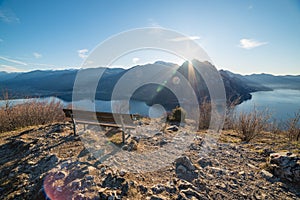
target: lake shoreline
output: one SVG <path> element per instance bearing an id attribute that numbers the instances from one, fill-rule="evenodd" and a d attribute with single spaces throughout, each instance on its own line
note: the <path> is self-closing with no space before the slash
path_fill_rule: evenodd
<path id="1" fill-rule="evenodd" d="M 289 118 L 294 116 L 292 115 L 298 110 L 300 110 L 300 90 L 292 89 L 275 89 L 271 91 L 258 91 L 250 93 L 252 98 L 241 101 L 236 107 L 238 112 L 244 111 L 249 112 L 256 106 L 260 109 L 264 107 L 268 109 L 275 110 L 273 114 L 275 119 L 281 121 L 285 121 Z M 20 103 L 32 100 L 39 99 L 43 101 L 48 99 L 49 101 L 53 100 L 57 101 L 61 101 L 65 107 L 72 103 L 72 101 L 67 101 L 59 97 L 59 95 L 55 96 L 51 96 L 46 95 L 44 96 L 40 96 L 31 98 L 27 98 L 23 99 L 21 98 L 10 99 L 9 101 L 15 102 Z M 142 101 L 130 100 L 134 103 L 138 102 L 140 104 L 134 111 L 134 113 L 137 113 L 139 109 L 143 110 L 144 114 L 151 106 L 148 105 L 147 102 Z M 103 108 L 105 107 L 109 107 L 111 100 L 94 100 L 99 103 L 98 107 L 100 107 L 100 111 L 112 112 L 108 110 L 111 108 Z M 5 100 L 0 100 L 0 106 L 5 104 Z M 84 102 L 89 100 L 80 100 Z M 89 102 L 87 103 L 91 104 L 94 102 Z M 104 104 L 104 106 L 100 106 L 100 104 Z"/>
<path id="2" fill-rule="evenodd" d="M 260 91 L 251 93 L 253 99 L 244 102 L 236 106 L 237 113 L 244 112 L 251 112 L 255 106 L 257 108 L 260 110 L 268 110 L 272 113 L 272 118 L 278 121 L 286 121 L 290 118 L 294 117 L 294 113 L 300 110 L 300 90 L 290 89 L 275 89 L 272 91 Z"/>

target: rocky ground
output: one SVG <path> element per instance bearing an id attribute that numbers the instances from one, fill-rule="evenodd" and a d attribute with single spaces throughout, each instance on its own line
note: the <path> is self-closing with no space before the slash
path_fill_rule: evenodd
<path id="1" fill-rule="evenodd" d="M 232 131 L 223 131 L 221 135 L 210 134 L 206 131 L 194 133 L 192 140 L 186 141 L 189 135 L 189 127 L 165 126 L 156 125 L 157 130 L 152 128 L 156 126 L 145 122 L 139 125 L 139 131 L 135 130 L 124 146 L 120 139 L 121 135 L 119 130 L 106 129 L 98 132 L 94 129 L 82 132 L 80 136 L 73 136 L 71 124 L 67 123 L 61 123 L 31 128 L 0 134 L 0 199 L 126 199 L 148 199 L 153 200 L 170 199 L 300 199 L 300 144 L 287 141 L 283 136 L 270 133 L 265 133 L 250 143 L 242 143 L 237 134 Z M 153 151 L 159 152 L 158 157 L 149 153 Z M 147 155 L 143 162 L 138 155 Z M 185 144 L 185 151 L 176 151 L 182 149 L 181 144 Z M 96 132 L 103 136 L 95 137 Z M 171 145 L 177 148 L 168 149 Z M 129 164 L 123 166 L 124 161 Z M 106 153 L 111 150 L 115 153 Z M 107 143 L 102 143 L 104 138 Z M 181 133 L 181 137 L 175 138 Z M 147 132 L 149 134 L 138 134 Z"/>

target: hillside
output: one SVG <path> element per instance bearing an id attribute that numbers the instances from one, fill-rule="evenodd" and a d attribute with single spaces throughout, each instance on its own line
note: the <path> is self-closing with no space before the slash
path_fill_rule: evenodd
<path id="1" fill-rule="evenodd" d="M 32 72 L 20 73 L 12 73 L 0 72 L 0 89 L 3 91 L 8 90 L 12 98 L 55 96 L 67 101 L 72 101 L 72 92 L 74 83 L 78 70 L 69 70 L 45 71 L 37 70 Z M 223 80 L 228 101 L 233 101 L 239 98 L 241 102 L 251 98 L 251 92 L 270 90 L 278 88 L 284 88 L 299 89 L 300 81 L 300 76 L 276 76 L 263 74 L 259 75 L 250 75 L 244 76 L 227 71 L 220 70 L 220 74 Z M 152 64 L 142 65 L 135 66 L 129 69 L 113 68 L 94 68 L 81 70 L 81 73 L 87 74 L 84 85 L 82 84 L 83 89 L 89 86 L 91 79 L 98 74 L 103 72 L 103 74 L 97 88 L 96 99 L 101 100 L 110 100 L 115 85 L 124 74 L 128 75 L 132 71 L 139 72 L 144 75 L 147 69 L 154 69 L 158 66 L 164 66 L 170 70 L 169 79 L 166 81 L 169 82 L 179 73 L 189 80 L 187 61 L 180 66 L 175 64 L 158 61 Z M 149 104 L 171 102 L 169 107 L 173 107 L 177 103 L 174 99 L 174 95 L 167 88 L 162 85 L 152 84 L 148 84 L 141 87 L 135 92 L 131 98 L 137 100 L 145 101 Z M 201 75 L 195 69 L 195 80 L 198 82 L 196 91 L 199 101 L 209 95 L 206 85 Z M 193 61 L 204 69 L 214 67 L 209 62 L 205 62 Z M 132 75 L 128 77 L 128 82 L 136 80 L 136 76 Z M 162 90 L 157 94 L 157 88 L 162 86 Z M 175 69 L 175 73 L 171 70 Z"/>
<path id="2" fill-rule="evenodd" d="M 269 74 L 253 74 L 251 75 L 246 75 L 245 78 L 246 79 L 253 82 L 258 83 L 267 87 L 274 89 L 293 89 L 300 90 L 300 75 L 296 75 L 294 76 L 290 75 L 282 76 L 276 76 Z"/>
<path id="3" fill-rule="evenodd" d="M 284 75 L 278 76 L 270 74 L 264 74 L 266 73 L 258 74 L 244 75 L 236 74 L 227 70 L 220 70 L 221 73 L 224 73 L 228 75 L 232 79 L 237 79 L 248 85 L 253 91 L 253 92 L 258 91 L 262 91 L 266 90 L 266 91 L 270 90 L 279 89 L 291 89 L 300 90 L 300 75 Z"/>
<path id="4" fill-rule="evenodd" d="M 238 74 L 236 74 L 227 70 L 220 70 L 220 73 L 225 76 L 228 76 L 228 79 L 234 80 L 240 84 L 243 88 L 247 88 L 250 92 L 263 91 L 269 91 L 273 89 L 267 86 L 263 83 L 258 81 L 253 80 L 251 77 L 252 76 L 245 76 Z"/>

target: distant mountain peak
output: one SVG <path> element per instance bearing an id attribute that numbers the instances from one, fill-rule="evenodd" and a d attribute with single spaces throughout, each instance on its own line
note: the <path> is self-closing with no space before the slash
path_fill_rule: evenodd
<path id="1" fill-rule="evenodd" d="M 152 64 L 158 65 L 171 66 L 177 66 L 179 65 L 174 63 L 162 61 L 157 61 Z"/>

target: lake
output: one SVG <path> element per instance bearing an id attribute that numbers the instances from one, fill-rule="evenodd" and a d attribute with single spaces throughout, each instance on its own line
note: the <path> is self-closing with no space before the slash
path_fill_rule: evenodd
<path id="1" fill-rule="evenodd" d="M 275 119 L 280 122 L 281 121 L 285 121 L 290 118 L 293 117 L 295 112 L 300 111 L 300 90 L 299 90 L 277 89 L 279 90 L 269 91 L 263 91 L 252 93 L 252 99 L 244 102 L 236 107 L 236 111 L 239 112 L 250 112 L 253 110 L 254 106 L 260 110 L 267 109 L 269 110 L 272 115 L 272 118 Z"/>
<path id="2" fill-rule="evenodd" d="M 264 109 L 268 108 L 271 113 L 273 118 L 279 121 L 286 121 L 288 118 L 293 117 L 294 113 L 300 110 L 300 90 L 294 90 L 280 89 L 282 90 L 267 91 L 263 91 L 252 93 L 252 99 L 244 102 L 236 107 L 236 112 L 252 112 L 254 105 L 259 109 Z M 156 117 L 160 116 L 164 113 L 164 109 L 158 105 L 150 107 L 144 102 L 138 101 L 130 101 L 130 113 L 138 113 L 145 116 Z M 104 101 L 96 100 L 95 102 L 97 111 L 106 112 L 111 112 L 112 108 L 112 102 L 110 101 Z M 93 110 L 94 103 L 90 101 L 86 100 L 81 100 L 83 101 L 76 102 L 76 106 L 80 107 L 87 110 Z M 53 100 L 56 101 L 60 101 L 66 106 L 70 104 L 70 103 L 54 97 L 49 97 L 40 99 L 49 101 Z M 11 100 L 12 104 L 17 104 L 25 102 L 31 99 L 17 99 L 15 100 Z M 4 101 L 0 101 L 0 106 L 6 105 Z M 117 103 L 122 104 L 122 102 L 113 101 L 113 103 Z"/>
<path id="3" fill-rule="evenodd" d="M 96 111 L 101 112 L 112 112 L 112 109 L 113 105 L 117 107 L 120 107 L 120 109 L 115 112 L 122 113 L 128 113 L 128 111 L 121 108 L 124 106 L 124 102 L 122 101 L 107 101 L 97 100 L 93 101 L 89 100 L 81 100 L 75 102 L 75 106 L 77 109 L 81 109 L 89 111 L 94 111 L 94 106 Z M 144 116 L 149 116 L 153 118 L 158 117 L 164 115 L 165 111 L 163 107 L 158 105 L 150 106 L 148 106 L 145 102 L 139 101 L 131 100 L 129 104 L 129 113 L 132 114 L 137 114 L 137 113 Z M 21 99 L 17 99 L 9 100 L 11 106 L 12 105 L 16 105 L 35 100 L 40 101 L 45 101 L 52 102 L 50 101 L 60 102 L 62 103 L 64 107 L 66 107 L 72 103 L 70 102 L 64 101 L 58 98 L 54 97 L 47 97 L 43 98 L 35 98 Z M 0 100 L 0 107 L 5 105 L 6 101 Z"/>

